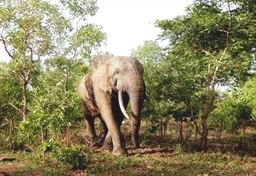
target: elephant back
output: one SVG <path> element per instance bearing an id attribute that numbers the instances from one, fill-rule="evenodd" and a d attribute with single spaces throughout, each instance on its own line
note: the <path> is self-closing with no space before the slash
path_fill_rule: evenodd
<path id="1" fill-rule="evenodd" d="M 109 56 L 99 56 L 95 58 L 94 59 L 91 64 L 90 71 L 90 72 L 94 72 L 96 70 L 101 66 L 105 64 L 109 59 L 110 58 L 112 57 Z"/>

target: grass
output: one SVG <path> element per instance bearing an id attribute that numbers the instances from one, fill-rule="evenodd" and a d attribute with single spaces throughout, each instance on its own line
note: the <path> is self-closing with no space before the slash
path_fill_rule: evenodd
<path id="1" fill-rule="evenodd" d="M 231 154 L 213 153 L 202 153 L 198 152 L 194 153 L 180 153 L 176 154 L 175 152 L 171 155 L 167 155 L 163 153 L 149 154 L 130 156 L 126 158 L 122 157 L 114 157 L 110 155 L 98 155 L 93 157 L 90 164 L 85 172 L 90 175 L 162 175 L 228 175 L 233 176 L 236 175 L 256 175 L 256 164 L 251 157 L 244 157 L 242 160 L 240 156 Z"/>
<path id="2" fill-rule="evenodd" d="M 2 172 L 7 175 L 23 176 L 28 175 L 62 175 L 63 173 L 63 169 L 59 168 L 54 168 L 53 166 L 46 164 L 44 160 L 35 152 L 30 153 L 26 152 L 12 152 L 0 151 L 0 156 L 11 156 L 16 158 L 16 160 L 11 162 L 0 162 L 0 173 Z"/>
<path id="3" fill-rule="evenodd" d="M 5 155 L 17 157 L 17 160 L 12 163 L 4 162 L 6 163 L 0 162 L 0 171 L 1 171 L 8 167 L 13 169 L 12 174 L 15 175 L 31 175 L 35 174 L 48 175 L 71 175 L 75 174 L 86 175 L 110 175 L 114 176 L 121 175 L 125 176 L 132 175 L 161 175 L 159 176 L 168 175 L 189 175 L 193 176 L 220 175 L 230 176 L 241 175 L 256 175 L 256 158 L 249 156 L 242 156 L 230 153 L 207 153 L 197 152 L 189 153 L 182 151 L 179 145 L 177 145 L 174 150 L 170 150 L 158 148 L 145 148 L 134 151 L 131 148 L 128 152 L 132 154 L 127 157 L 123 156 L 118 157 L 114 156 L 110 153 L 101 151 L 87 151 L 88 156 L 87 157 L 88 161 L 86 169 L 80 170 L 71 170 L 59 165 L 53 164 L 51 158 L 46 159 L 42 161 L 39 156 L 34 153 L 19 152 L 15 153 L 4 153 Z M 13 168 L 9 167 L 13 164 Z"/>

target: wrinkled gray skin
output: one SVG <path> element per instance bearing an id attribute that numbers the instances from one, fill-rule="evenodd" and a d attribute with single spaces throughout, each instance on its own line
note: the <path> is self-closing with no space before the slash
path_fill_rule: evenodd
<path id="1" fill-rule="evenodd" d="M 126 154 L 125 141 L 120 129 L 124 116 L 120 108 L 118 98 L 118 91 L 122 92 L 121 96 L 123 100 L 123 104 L 126 109 L 129 101 L 131 106 L 131 135 L 133 147 L 139 147 L 139 131 L 141 120 L 141 112 L 145 95 L 145 86 L 143 78 L 143 68 L 137 59 L 122 56 L 120 57 L 96 58 L 92 64 L 89 72 L 84 76 L 79 85 L 78 90 L 83 102 L 84 112 L 84 116 L 87 121 L 87 135 L 94 139 L 96 135 L 94 127 L 94 117 L 100 117 L 105 123 L 108 130 L 104 141 L 103 148 L 109 149 L 113 146 L 113 154 L 115 155 Z"/>

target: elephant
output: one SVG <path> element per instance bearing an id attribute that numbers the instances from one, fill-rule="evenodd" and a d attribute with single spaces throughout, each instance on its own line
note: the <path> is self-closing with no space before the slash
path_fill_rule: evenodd
<path id="1" fill-rule="evenodd" d="M 129 114 L 125 111 L 130 100 L 131 114 L 131 140 L 132 144 L 135 148 L 139 147 L 139 131 L 141 123 L 141 113 L 145 96 L 145 84 L 143 78 L 143 66 L 137 59 L 125 56 L 112 56 L 110 57 L 98 57 L 93 60 L 87 74 L 81 80 L 78 87 L 78 92 L 82 100 L 83 110 L 84 116 L 86 120 L 87 130 L 87 135 L 93 139 L 96 135 L 94 125 L 94 118 L 99 116 L 102 121 L 106 134 L 102 148 L 111 149 L 113 145 L 112 153 L 115 155 L 127 154 L 127 151 L 125 147 L 125 141 L 120 128 L 124 117 L 129 118 Z"/>

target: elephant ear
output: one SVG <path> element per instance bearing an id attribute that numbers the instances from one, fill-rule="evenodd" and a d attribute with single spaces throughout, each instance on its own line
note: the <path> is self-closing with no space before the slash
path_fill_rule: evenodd
<path id="1" fill-rule="evenodd" d="M 87 75 L 85 75 L 80 82 L 77 88 L 77 90 L 81 98 L 85 101 L 86 101 L 91 98 L 90 93 L 91 89 L 88 89 L 91 87 L 88 87 L 89 80 L 89 76 Z"/>
<path id="2" fill-rule="evenodd" d="M 92 75 L 92 79 L 94 88 L 98 88 L 104 91 L 105 92 L 110 92 L 111 94 L 112 89 L 111 85 L 110 76 L 108 74 L 108 67 L 105 65 L 98 67 L 94 72 Z"/>
<path id="3" fill-rule="evenodd" d="M 80 97 L 84 100 L 85 100 L 88 94 L 86 88 L 85 84 L 86 76 L 86 74 L 81 80 L 77 88 L 77 92 L 78 92 Z"/>

